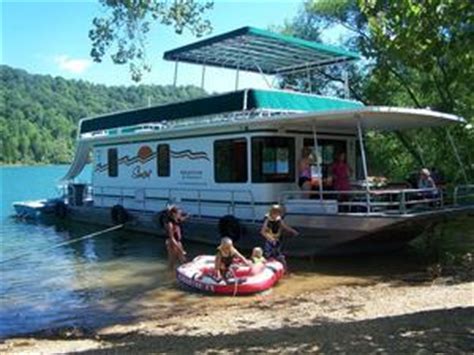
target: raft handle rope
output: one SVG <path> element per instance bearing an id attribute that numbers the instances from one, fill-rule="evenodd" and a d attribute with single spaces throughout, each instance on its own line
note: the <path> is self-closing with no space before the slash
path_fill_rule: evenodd
<path id="1" fill-rule="evenodd" d="M 59 247 L 75 243 L 84 240 L 88 239 L 107 233 L 117 230 L 123 227 L 124 227 L 125 224 L 119 224 L 121 225 L 116 225 L 112 227 L 99 231 L 93 233 L 77 238 L 64 242 L 63 242 L 42 250 L 40 251 L 47 251 L 55 249 Z M 1 259 L 0 264 L 2 264 L 31 255 L 38 252 L 39 251 L 34 251 L 36 252 L 30 252 L 18 255 L 8 259 L 2 260 Z"/>

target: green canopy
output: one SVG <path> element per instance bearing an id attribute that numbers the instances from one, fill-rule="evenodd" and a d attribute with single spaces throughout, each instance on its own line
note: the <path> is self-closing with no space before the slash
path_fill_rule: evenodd
<path id="1" fill-rule="evenodd" d="M 294 113 L 328 111 L 350 109 L 363 107 L 362 103 L 356 101 L 324 97 L 287 91 L 246 89 L 239 91 L 217 95 L 181 102 L 114 113 L 87 119 L 81 121 L 80 134 L 150 123 L 157 123 L 195 117 L 201 117 L 236 112 L 261 111 Z"/>
<path id="2" fill-rule="evenodd" d="M 320 67 L 327 65 L 360 59 L 358 54 L 340 48 L 267 31 L 251 27 L 244 27 L 239 29 L 199 41 L 164 53 L 165 60 L 198 64 L 243 70 L 273 75 Z"/>

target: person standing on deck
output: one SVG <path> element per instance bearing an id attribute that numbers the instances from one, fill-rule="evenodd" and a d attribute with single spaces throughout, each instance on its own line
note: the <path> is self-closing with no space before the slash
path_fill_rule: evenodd
<path id="1" fill-rule="evenodd" d="M 302 151 L 302 157 L 298 165 L 298 185 L 302 191 L 309 191 L 313 190 L 311 170 L 311 165 L 313 161 L 311 154 L 311 148 L 305 146 Z M 308 198 L 311 196 L 307 195 L 302 197 Z"/>
<path id="2" fill-rule="evenodd" d="M 184 263 L 186 260 L 186 253 L 183 247 L 182 242 L 182 237 L 181 224 L 190 216 L 184 215 L 182 211 L 173 205 L 169 207 L 166 212 L 167 214 L 166 219 L 164 225 L 167 235 L 166 245 L 168 254 L 169 267 L 172 271 L 176 266 L 177 262 Z"/>
<path id="3" fill-rule="evenodd" d="M 279 205 L 273 205 L 265 216 L 263 224 L 260 233 L 266 240 L 264 248 L 264 255 L 266 259 L 272 258 L 278 260 L 284 265 L 285 269 L 287 268 L 285 257 L 281 249 L 281 237 L 284 230 L 295 236 L 299 234 L 296 230 L 287 225 L 283 220 L 282 211 L 282 207 Z"/>
<path id="4" fill-rule="evenodd" d="M 346 153 L 342 152 L 338 154 L 336 159 L 331 166 L 331 173 L 333 181 L 333 189 L 336 191 L 348 191 L 351 189 L 350 182 L 350 178 L 351 170 L 350 166 L 346 163 Z"/>

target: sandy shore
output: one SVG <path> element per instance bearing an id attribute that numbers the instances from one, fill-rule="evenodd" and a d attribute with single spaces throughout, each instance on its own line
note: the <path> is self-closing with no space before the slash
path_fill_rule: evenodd
<path id="1" fill-rule="evenodd" d="M 37 354 L 66 353 L 112 354 L 123 353 L 224 353 L 234 352 L 249 353 L 340 352 L 363 353 L 472 353 L 474 349 L 474 282 L 455 283 L 448 279 L 438 279 L 435 283 L 427 282 L 412 283 L 399 280 L 373 284 L 360 284 L 332 287 L 325 290 L 307 290 L 287 295 L 264 295 L 241 298 L 204 297 L 191 305 L 157 309 L 151 317 L 131 324 L 118 324 L 91 332 L 78 329 L 68 329 L 46 334 L 37 334 L 27 337 L 8 339 L 0 344 L 0 353 L 33 353 Z"/>

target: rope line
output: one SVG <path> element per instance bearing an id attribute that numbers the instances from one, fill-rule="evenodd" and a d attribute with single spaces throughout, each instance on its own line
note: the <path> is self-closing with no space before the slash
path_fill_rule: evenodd
<path id="1" fill-rule="evenodd" d="M 92 238 L 102 234 L 108 233 L 119 229 L 123 227 L 125 225 L 123 224 L 119 224 L 121 225 L 116 225 L 103 230 L 92 233 L 84 236 L 67 241 L 63 242 L 47 248 L 43 249 L 39 251 L 24 253 L 5 260 L 0 260 L 0 264 L 2 264 L 18 259 L 31 255 L 34 253 L 47 251 L 55 249 L 59 247 L 75 243 L 80 241 L 83 240 Z"/>

